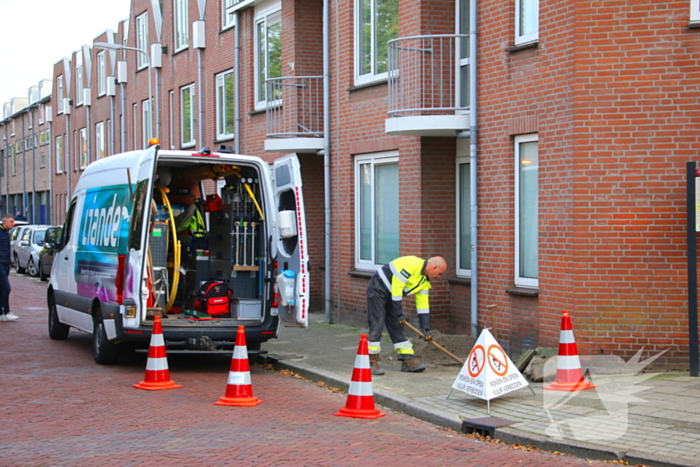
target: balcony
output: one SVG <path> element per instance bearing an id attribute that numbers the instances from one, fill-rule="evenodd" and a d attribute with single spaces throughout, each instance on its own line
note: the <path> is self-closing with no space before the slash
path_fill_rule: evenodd
<path id="1" fill-rule="evenodd" d="M 469 51 L 469 36 L 465 34 L 417 36 L 394 39 L 388 42 L 389 71 L 388 76 L 388 111 L 389 117 L 385 122 L 385 133 L 399 135 L 455 137 L 457 133 L 469 129 L 469 106 L 468 99 L 470 86 L 468 49 Z"/>
<path id="2" fill-rule="evenodd" d="M 314 153 L 323 148 L 324 125 L 323 114 L 323 76 L 296 76 L 290 77 L 271 78 L 266 81 L 266 91 L 268 98 L 266 110 L 266 131 L 265 150 L 272 152 Z"/>

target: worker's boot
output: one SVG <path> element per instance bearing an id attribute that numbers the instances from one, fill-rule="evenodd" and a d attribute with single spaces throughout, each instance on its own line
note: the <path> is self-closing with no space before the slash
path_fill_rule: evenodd
<path id="1" fill-rule="evenodd" d="M 418 363 L 415 358 L 406 358 L 402 360 L 401 372 L 421 372 L 425 370 L 425 365 Z"/>
<path id="2" fill-rule="evenodd" d="M 374 375 L 382 375 L 386 372 L 381 368 L 380 369 L 378 362 L 380 359 L 380 355 L 378 354 L 369 354 L 371 374 Z"/>

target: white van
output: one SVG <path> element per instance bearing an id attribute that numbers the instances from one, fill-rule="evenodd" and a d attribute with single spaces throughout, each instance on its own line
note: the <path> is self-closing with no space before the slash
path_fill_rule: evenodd
<path id="1" fill-rule="evenodd" d="M 57 245 L 48 287 L 49 337 L 59 340 L 67 339 L 71 327 L 93 334 L 93 357 L 98 364 L 114 363 L 123 349 L 148 348 L 155 315 L 160 316 L 166 348 L 195 352 L 233 349 L 238 326 L 244 325 L 249 353 L 259 352 L 261 342 L 277 337 L 280 324 L 307 328 L 309 283 L 306 231 L 299 162 L 293 154 L 269 164 L 257 157 L 210 152 L 206 147 L 199 152 L 161 150 L 157 145 L 148 148 L 111 156 L 88 165 L 78 182 Z"/>

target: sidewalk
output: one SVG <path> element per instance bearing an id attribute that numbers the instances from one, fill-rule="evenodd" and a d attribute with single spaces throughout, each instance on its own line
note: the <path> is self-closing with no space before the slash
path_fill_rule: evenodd
<path id="1" fill-rule="evenodd" d="M 428 366 L 425 372 L 414 374 L 400 372 L 400 364 L 395 360 L 388 360 L 392 349 L 391 343 L 386 336 L 382 342 L 382 366 L 386 371 L 385 375 L 372 377 L 375 404 L 457 431 L 489 433 L 506 443 L 534 446 L 544 450 L 562 452 L 589 459 L 625 461 L 632 465 L 641 464 L 651 466 L 700 466 L 700 379 L 677 373 L 656 375 L 635 385 L 631 379 L 618 375 L 611 378 L 617 389 L 616 394 L 628 393 L 631 397 L 620 396 L 618 400 L 602 400 L 597 390 L 564 393 L 560 391 L 542 391 L 543 383 L 529 383 L 535 394 L 527 389 L 520 389 L 491 400 L 489 415 L 486 401 L 451 388 L 462 367 L 456 362 Z M 325 325 L 323 313 L 311 313 L 309 329 L 281 328 L 279 340 L 270 340 L 264 347 L 268 352 L 267 361 L 279 369 L 288 369 L 314 381 L 319 381 L 347 391 L 352 373 L 360 336 L 366 329 L 340 324 Z M 552 394 L 565 399 L 552 405 Z M 416 336 L 407 328 L 407 336 Z M 456 354 L 463 361 L 468 356 Z M 593 380 L 594 385 L 606 382 Z M 441 343 L 448 350 L 456 353 L 445 344 Z"/>

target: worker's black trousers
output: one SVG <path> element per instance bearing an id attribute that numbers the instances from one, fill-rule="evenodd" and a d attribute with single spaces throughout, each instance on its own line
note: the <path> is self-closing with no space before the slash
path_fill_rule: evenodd
<path id="1" fill-rule="evenodd" d="M 399 306 L 395 308 L 392 300 L 391 293 L 378 275 L 380 273 L 375 273 L 368 286 L 367 293 L 367 310 L 369 329 L 368 342 L 379 342 L 385 324 L 391 340 L 394 344 L 407 341 L 403 326 L 399 322 L 398 318 L 401 314 Z"/>

